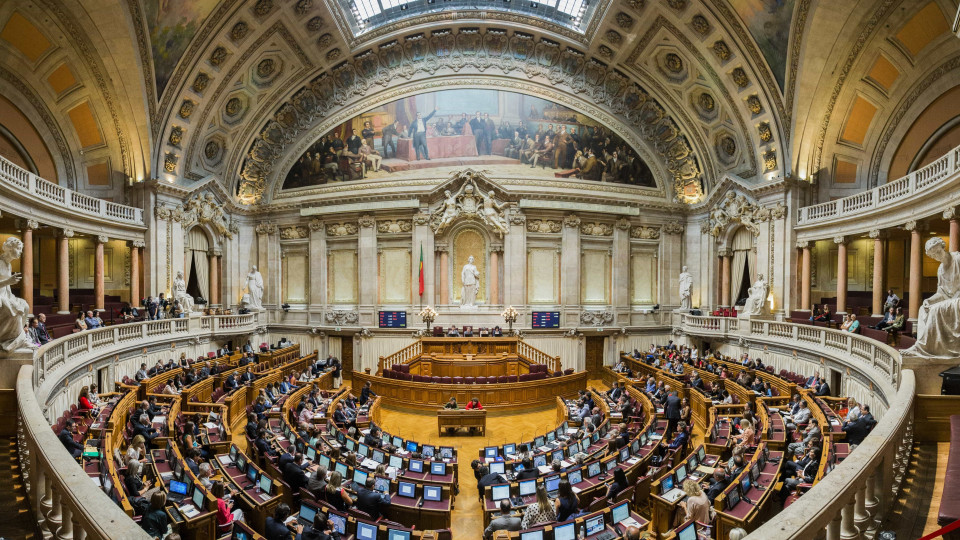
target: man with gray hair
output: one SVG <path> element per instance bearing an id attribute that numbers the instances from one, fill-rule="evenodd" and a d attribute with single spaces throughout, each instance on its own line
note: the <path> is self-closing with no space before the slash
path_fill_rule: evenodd
<path id="1" fill-rule="evenodd" d="M 486 540 L 490 539 L 495 531 L 503 530 L 510 531 L 517 531 L 521 530 L 521 518 L 512 514 L 512 505 L 509 499 L 504 499 L 500 501 L 500 515 L 492 519 L 488 527 L 484 530 L 483 537 Z"/>

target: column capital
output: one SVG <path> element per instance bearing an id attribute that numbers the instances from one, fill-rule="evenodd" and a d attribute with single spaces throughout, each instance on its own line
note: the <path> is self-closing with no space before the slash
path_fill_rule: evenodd
<path id="1" fill-rule="evenodd" d="M 425 212 L 420 211 L 416 213 L 413 217 L 413 221 L 415 225 L 420 226 L 424 226 L 429 224 L 430 218 L 430 214 Z"/>
<path id="2" fill-rule="evenodd" d="M 911 232 L 915 231 L 919 233 L 925 231 L 927 227 L 926 223 L 914 220 L 910 220 L 904 224 L 904 229 Z"/>
<path id="3" fill-rule="evenodd" d="M 26 229 L 33 230 L 38 229 L 40 225 L 39 225 L 38 221 L 34 220 L 25 220 L 23 223 L 23 228 Z"/>
<path id="4" fill-rule="evenodd" d="M 832 241 L 836 244 L 846 244 L 847 240 L 848 239 L 844 236 L 835 236 Z"/>
<path id="5" fill-rule="evenodd" d="M 799 241 L 799 239 L 796 243 L 796 247 L 799 249 L 807 249 L 811 246 L 809 241 Z"/>
<path id="6" fill-rule="evenodd" d="M 718 255 L 722 257 L 730 257 L 734 254 L 733 253 L 732 249 L 728 248 L 720 248 L 722 249 L 718 250 Z"/>
<path id="7" fill-rule="evenodd" d="M 256 226 L 256 231 L 258 235 L 272 235 L 278 233 L 278 228 L 277 224 L 273 223 L 261 223 Z"/>
<path id="8" fill-rule="evenodd" d="M 75 232 L 71 229 L 62 229 L 59 236 L 67 238 L 72 238 L 75 234 Z"/>
<path id="9" fill-rule="evenodd" d="M 132 247 L 137 248 L 144 248 L 146 243 L 142 240 L 133 240 L 132 243 Z"/>
<path id="10" fill-rule="evenodd" d="M 682 234 L 685 229 L 684 223 L 678 220 L 674 220 L 664 224 L 661 229 L 663 233 L 670 234 Z"/>
<path id="11" fill-rule="evenodd" d="M 872 239 L 885 239 L 888 235 L 887 231 L 879 229 L 876 229 L 869 231 L 868 236 Z"/>
<path id="12" fill-rule="evenodd" d="M 518 225 L 523 226 L 526 222 L 526 215 L 518 211 L 515 211 L 510 214 L 510 223 L 514 225 Z"/>
<path id="13" fill-rule="evenodd" d="M 376 222 L 373 216 L 369 214 L 361 215 L 358 220 L 358 224 L 363 228 L 372 228 L 375 226 Z"/>
<path id="14" fill-rule="evenodd" d="M 445 243 L 436 243 L 434 249 L 436 252 L 441 253 L 447 253 L 449 249 L 447 244 Z"/>
<path id="15" fill-rule="evenodd" d="M 952 207 L 945 210 L 942 215 L 943 219 L 953 220 L 960 219 L 960 212 L 957 207 Z"/>
<path id="16" fill-rule="evenodd" d="M 105 244 L 109 242 L 109 240 L 108 236 L 104 235 L 97 235 L 96 240 L 97 244 Z"/>
<path id="17" fill-rule="evenodd" d="M 222 256 L 222 251 L 218 249 L 212 248 L 211 247 L 208 251 L 208 255 L 212 257 L 218 257 Z"/>
<path id="18" fill-rule="evenodd" d="M 504 246 L 501 244 L 492 244 L 490 250 L 493 253 L 502 253 L 504 250 Z"/>
<path id="19" fill-rule="evenodd" d="M 324 227 L 323 221 L 319 218 L 313 218 L 309 223 L 309 229 L 312 231 L 322 231 Z"/>
<path id="20" fill-rule="evenodd" d="M 573 228 L 579 227 L 581 223 L 580 217 L 574 214 L 570 214 L 565 216 L 563 222 L 565 226 Z"/>
<path id="21" fill-rule="evenodd" d="M 616 221 L 615 225 L 617 229 L 623 230 L 625 231 L 630 229 L 631 224 L 629 219 L 622 217 Z"/>

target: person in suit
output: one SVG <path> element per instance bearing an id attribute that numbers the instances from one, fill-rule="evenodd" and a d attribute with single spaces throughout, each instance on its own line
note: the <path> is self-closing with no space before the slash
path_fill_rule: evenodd
<path id="1" fill-rule="evenodd" d="M 418 112 L 416 120 L 413 121 L 409 129 L 409 135 L 413 140 L 417 161 L 420 159 L 421 153 L 426 160 L 430 160 L 426 140 L 426 129 L 427 123 L 434 115 L 437 111 L 436 107 L 426 118 L 423 117 L 422 112 Z"/>
<path id="2" fill-rule="evenodd" d="M 725 490 L 729 483 L 723 468 L 718 467 L 714 470 L 713 475 L 709 482 L 704 484 L 703 487 L 707 488 L 706 494 L 711 503 Z"/>
<path id="3" fill-rule="evenodd" d="M 248 341 L 243 347 L 243 352 L 246 353 L 250 353 L 250 354 L 254 353 L 254 350 L 251 343 Z"/>
<path id="4" fill-rule="evenodd" d="M 682 449 L 686 443 L 688 439 L 687 426 L 685 422 L 681 421 L 678 424 L 678 431 L 677 436 L 672 440 L 668 446 L 669 449 Z"/>
<path id="5" fill-rule="evenodd" d="M 45 314 L 42 313 L 36 316 L 36 328 L 35 332 L 37 341 L 41 346 L 52 340 L 48 332 L 45 324 L 46 318 Z"/>
<path id="6" fill-rule="evenodd" d="M 138 435 L 142 435 L 146 441 L 146 445 L 149 449 L 152 440 L 159 436 L 157 429 L 152 427 L 149 416 L 145 413 L 143 413 L 133 419 L 132 420 L 134 436 Z"/>
<path id="7" fill-rule="evenodd" d="M 374 447 L 378 448 L 382 447 L 383 443 L 381 436 L 380 430 L 375 426 L 371 426 L 371 427 L 367 434 L 364 436 L 363 443 L 370 447 Z"/>
<path id="8" fill-rule="evenodd" d="M 780 493 L 782 499 L 785 499 L 800 483 L 812 483 L 815 478 L 818 471 L 821 452 L 821 448 L 812 448 L 803 459 L 796 462 L 786 462 L 784 466 L 783 477 L 784 481 Z"/>
<path id="9" fill-rule="evenodd" d="M 577 171 L 578 178 L 589 180 L 599 180 L 600 176 L 600 165 L 593 150 L 592 149 L 588 151 L 586 160 L 582 168 Z"/>
<path id="10" fill-rule="evenodd" d="M 257 437 L 255 441 L 255 446 L 262 456 L 270 455 L 271 456 L 277 456 L 277 451 L 272 446 L 267 438 L 267 433 L 265 428 L 258 429 Z"/>
<path id="11" fill-rule="evenodd" d="M 502 337 L 502 331 L 500 327 L 499 326 L 495 326 L 492 332 L 492 336 L 495 337 Z"/>
<path id="12" fill-rule="evenodd" d="M 225 392 L 229 392 L 233 390 L 238 386 L 237 382 L 234 377 L 234 374 L 230 373 L 224 381 L 223 386 Z"/>
<path id="13" fill-rule="evenodd" d="M 366 480 L 364 486 L 358 490 L 356 504 L 357 509 L 369 514 L 373 520 L 379 519 L 383 513 L 386 507 L 390 505 L 391 501 L 389 495 L 381 493 L 374 489 L 375 479 L 373 475 L 369 475 Z"/>
<path id="14" fill-rule="evenodd" d="M 690 383 L 692 387 L 700 390 L 704 390 L 704 384 L 698 372 L 695 372 L 692 379 L 691 379 Z"/>
<path id="15" fill-rule="evenodd" d="M 248 367 L 245 372 L 241 375 L 240 379 L 240 383 L 243 384 L 251 383 L 254 381 L 255 377 L 252 372 L 252 368 Z"/>
<path id="16" fill-rule="evenodd" d="M 821 378 L 818 386 L 817 387 L 815 395 L 818 396 L 827 396 L 831 395 L 829 386 L 825 379 Z"/>
<path id="17" fill-rule="evenodd" d="M 344 409 L 342 402 L 338 402 L 337 407 L 334 413 L 333 419 L 335 423 L 339 426 L 346 425 L 349 421 Z"/>
<path id="18" fill-rule="evenodd" d="M 75 458 L 79 458 L 82 454 L 84 446 L 74 440 L 75 423 L 72 419 L 67 419 L 64 424 L 64 426 L 59 435 L 59 438 L 61 442 L 70 454 Z"/>
<path id="19" fill-rule="evenodd" d="M 286 463 L 281 472 L 284 480 L 290 487 L 293 493 L 298 493 L 301 487 L 306 487 L 308 483 L 308 479 L 302 468 L 303 463 L 303 454 L 297 453 L 292 461 Z"/>
<path id="20" fill-rule="evenodd" d="M 276 509 L 273 516 L 265 518 L 264 537 L 268 540 L 293 540 L 300 537 L 303 531 L 303 526 L 297 522 L 293 521 L 290 527 L 284 523 L 291 514 L 290 506 L 285 503 L 281 503 Z"/>
<path id="21" fill-rule="evenodd" d="M 359 399 L 360 407 L 367 403 L 371 398 L 378 395 L 371 389 L 371 385 L 370 381 L 366 381 L 363 387 Z"/>
<path id="22" fill-rule="evenodd" d="M 475 140 L 475 143 L 478 155 L 482 155 L 485 148 L 486 133 L 485 135 L 486 124 L 479 111 L 477 111 L 475 117 L 470 120 L 468 124 Z"/>
<path id="23" fill-rule="evenodd" d="M 492 485 L 505 483 L 505 479 L 499 473 L 491 473 L 486 465 L 482 465 L 478 470 L 479 479 L 478 482 L 478 489 L 480 500 L 483 500 L 485 488 Z"/>
<path id="24" fill-rule="evenodd" d="M 382 129 L 383 158 L 388 159 L 392 148 L 393 157 L 396 158 L 397 152 L 397 140 L 399 137 L 400 126 L 398 120 Z"/>
<path id="25" fill-rule="evenodd" d="M 669 438 L 674 432 L 681 417 L 680 411 L 681 407 L 681 401 L 675 392 L 668 391 L 664 403 L 664 413 L 668 421 L 666 429 L 664 433 L 664 438 Z"/>
<path id="26" fill-rule="evenodd" d="M 493 533 L 500 530 L 513 531 L 517 531 L 521 530 L 521 518 L 513 515 L 511 502 L 507 499 L 500 500 L 500 513 L 497 517 L 493 518 L 488 526 L 483 533 L 484 540 L 488 540 L 492 538 Z"/>
<path id="27" fill-rule="evenodd" d="M 460 337 L 460 333 L 458 328 L 456 326 L 452 326 L 448 332 L 448 336 L 453 337 Z"/>
<path id="28" fill-rule="evenodd" d="M 539 476 L 539 472 L 538 468 L 534 466 L 533 460 L 528 457 L 523 459 L 521 463 L 524 469 L 515 476 L 517 481 L 528 479 L 536 478 Z"/>
<path id="29" fill-rule="evenodd" d="M 869 433 L 869 429 L 866 422 L 861 418 L 859 413 L 853 410 L 850 414 L 850 420 L 843 425 L 842 430 L 846 433 L 845 442 L 846 442 L 853 446 L 860 445 Z"/>

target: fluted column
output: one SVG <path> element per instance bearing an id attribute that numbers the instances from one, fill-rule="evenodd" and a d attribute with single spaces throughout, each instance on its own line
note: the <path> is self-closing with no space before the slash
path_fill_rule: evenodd
<path id="1" fill-rule="evenodd" d="M 837 284 L 836 288 L 837 296 L 837 314 L 846 314 L 847 288 L 848 273 L 847 264 L 847 251 L 846 238 L 842 236 L 838 236 L 833 239 L 838 248 L 837 253 Z"/>
<path id="2" fill-rule="evenodd" d="M 869 232 L 869 237 L 874 239 L 873 285 L 872 312 L 873 316 L 882 316 L 883 304 L 883 278 L 884 262 L 885 258 L 884 253 L 884 232 L 876 229 Z"/>
<path id="3" fill-rule="evenodd" d="M 34 314 L 34 301 L 33 294 L 34 290 L 33 269 L 33 230 L 39 227 L 38 223 L 32 220 L 28 220 L 23 224 L 22 235 L 23 248 L 21 256 L 21 271 L 22 275 L 21 288 L 21 295 L 28 305 L 28 313 Z"/>
<path id="4" fill-rule="evenodd" d="M 922 224 L 915 221 L 911 221 L 905 224 L 905 229 L 911 232 L 909 268 L 909 308 L 908 317 L 915 320 L 918 316 L 921 300 L 922 264 L 922 241 L 921 234 Z"/>
<path id="5" fill-rule="evenodd" d="M 136 240 L 131 243 L 130 285 L 130 302 L 131 306 L 139 307 L 141 303 L 141 286 L 140 279 L 141 275 L 140 268 L 140 251 L 144 246 L 144 242 L 140 240 Z"/>
<path id="6" fill-rule="evenodd" d="M 96 309 L 103 310 L 104 306 L 104 246 L 109 240 L 107 236 L 99 234 L 96 238 L 94 277 L 94 289 L 95 305 Z"/>
<path id="7" fill-rule="evenodd" d="M 495 244 L 492 248 L 490 258 L 490 295 L 489 304 L 494 305 L 500 304 L 500 286 L 499 257 L 503 247 Z"/>
<path id="8" fill-rule="evenodd" d="M 949 221 L 949 251 L 960 251 L 960 212 L 958 212 L 956 208 L 951 208 L 943 212 L 943 218 Z"/>
<path id="9" fill-rule="evenodd" d="M 721 293 L 721 306 L 729 307 L 731 303 L 730 298 L 732 251 L 729 249 L 725 249 L 720 251 L 721 263 L 720 287 Z"/>
<path id="10" fill-rule="evenodd" d="M 448 249 L 446 245 L 438 245 L 436 249 L 440 254 L 440 292 L 438 304 L 442 305 L 446 305 L 450 303 L 449 294 L 450 296 L 450 286 L 449 282 L 450 278 L 449 259 Z"/>
<path id="11" fill-rule="evenodd" d="M 69 239 L 74 236 L 74 231 L 69 229 L 64 229 L 61 233 L 59 240 L 58 261 L 58 313 L 62 314 L 66 314 L 70 313 L 69 285 Z"/>
<path id="12" fill-rule="evenodd" d="M 843 540 L 859 540 L 861 537 L 860 532 L 855 523 L 856 505 L 855 498 L 851 498 L 843 508 L 841 512 L 841 525 L 840 538 Z"/>
<path id="13" fill-rule="evenodd" d="M 812 310 L 811 301 L 811 250 L 809 241 L 802 241 L 797 243 L 797 247 L 801 249 L 801 293 L 800 310 Z"/>

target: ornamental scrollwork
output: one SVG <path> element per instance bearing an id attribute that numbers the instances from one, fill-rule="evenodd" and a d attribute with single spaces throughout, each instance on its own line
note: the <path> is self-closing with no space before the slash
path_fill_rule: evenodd
<path id="1" fill-rule="evenodd" d="M 338 237 L 356 235 L 359 229 L 356 224 L 347 222 L 342 223 L 335 223 L 327 224 L 326 231 L 327 236 Z"/>
<path id="2" fill-rule="evenodd" d="M 613 234 L 613 228 L 610 224 L 595 222 L 582 224 L 580 230 L 582 234 L 592 236 L 609 236 Z"/>
<path id="3" fill-rule="evenodd" d="M 636 239 L 659 239 L 660 237 L 661 229 L 656 227 L 638 226 L 632 228 L 630 236 Z"/>
<path id="4" fill-rule="evenodd" d="M 387 234 L 393 234 L 406 233 L 412 231 L 412 222 L 408 220 L 385 220 L 377 222 L 377 229 L 378 233 Z"/>
<path id="5" fill-rule="evenodd" d="M 262 223 L 257 225 L 256 229 L 255 229 L 258 235 L 270 235 L 277 234 L 278 230 L 277 224 L 273 223 Z"/>
<path id="6" fill-rule="evenodd" d="M 308 237 L 308 231 L 307 227 L 301 226 L 292 226 L 280 229 L 280 237 L 287 240 L 294 239 L 302 239 Z"/>
<path id="7" fill-rule="evenodd" d="M 497 201 L 494 190 L 485 193 L 477 188 L 476 179 L 483 179 L 482 175 L 473 171 L 465 171 L 459 174 L 453 179 L 464 178 L 465 180 L 456 192 L 452 192 L 448 189 L 444 191 L 442 204 L 433 214 L 431 220 L 431 226 L 435 233 L 440 234 L 454 221 L 465 218 L 478 220 L 488 226 L 501 237 L 509 232 L 508 220 L 506 213 L 509 204 Z"/>
<path id="8" fill-rule="evenodd" d="M 663 225 L 662 230 L 664 233 L 671 234 L 682 234 L 685 229 L 684 224 L 678 220 L 674 220 Z"/>
<path id="9" fill-rule="evenodd" d="M 233 234 L 228 224 L 222 207 L 216 200 L 212 192 L 205 195 L 198 195 L 188 200 L 186 204 L 178 208 L 185 232 L 194 224 L 207 224 L 221 237 L 233 238 Z"/>
<path id="10" fill-rule="evenodd" d="M 609 311 L 583 311 L 580 315 L 580 323 L 587 326 L 593 327 L 597 327 L 613 323 L 615 317 L 613 312 Z"/>
<path id="11" fill-rule="evenodd" d="M 332 311 L 325 312 L 324 317 L 325 322 L 329 325 L 338 325 L 336 326 L 357 324 L 359 320 L 358 312 L 353 310 L 334 310 Z"/>
<path id="12" fill-rule="evenodd" d="M 527 222 L 527 231 L 535 233 L 559 233 L 562 229 L 562 225 L 560 222 L 552 220 L 536 219 Z"/>
<path id="13" fill-rule="evenodd" d="M 723 200 L 716 205 L 710 213 L 710 223 L 709 234 L 719 240 L 722 233 L 729 225 L 739 223 L 756 236 L 759 235 L 760 230 L 757 224 L 759 207 L 751 202 L 743 195 L 739 195 L 730 190 L 725 196 Z"/>

